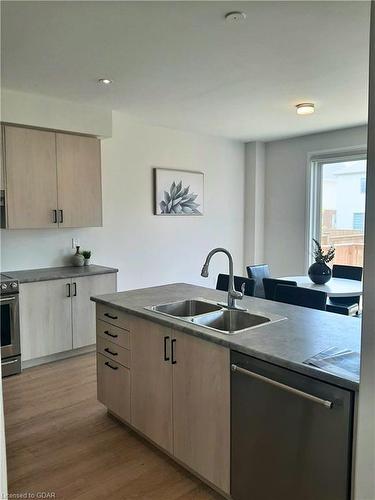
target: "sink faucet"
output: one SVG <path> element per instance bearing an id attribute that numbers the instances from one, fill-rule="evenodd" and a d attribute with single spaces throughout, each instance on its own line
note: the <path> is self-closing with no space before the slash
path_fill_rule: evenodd
<path id="1" fill-rule="evenodd" d="M 229 275 L 228 294 L 228 298 L 227 307 L 230 309 L 243 309 L 236 305 L 236 299 L 240 300 L 243 298 L 245 289 L 245 283 L 242 284 L 241 288 L 241 292 L 236 291 L 234 285 L 233 264 L 233 260 L 232 256 L 229 251 L 223 248 L 216 248 L 211 250 L 207 256 L 206 260 L 202 268 L 201 275 L 203 277 L 208 277 L 208 270 L 210 261 L 213 255 L 220 252 L 226 254 L 229 260 Z"/>

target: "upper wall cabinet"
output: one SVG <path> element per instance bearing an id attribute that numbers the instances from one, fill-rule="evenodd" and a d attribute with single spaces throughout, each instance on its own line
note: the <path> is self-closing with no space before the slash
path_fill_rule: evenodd
<path id="1" fill-rule="evenodd" d="M 6 228 L 11 229 L 65 227 L 85 227 L 102 225 L 100 142 L 97 138 L 90 137 L 5 125 L 4 134 Z"/>
<path id="2" fill-rule="evenodd" d="M 5 169 L 6 173 L 5 194 L 7 213 L 7 227 L 16 229 L 25 228 L 46 228 L 56 226 L 57 214 L 57 184 L 56 161 L 55 133 L 44 131 L 9 126 L 5 126 L 4 140 L 5 144 Z"/>
<path id="3" fill-rule="evenodd" d="M 58 193 L 58 203 L 60 211 L 60 227 L 78 227 L 101 226 L 102 221 L 100 143 L 99 139 L 76 135 L 57 133 L 56 138 Z"/>

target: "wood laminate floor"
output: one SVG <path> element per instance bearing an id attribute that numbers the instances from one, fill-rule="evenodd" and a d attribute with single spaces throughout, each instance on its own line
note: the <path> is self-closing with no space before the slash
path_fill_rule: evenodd
<path id="1" fill-rule="evenodd" d="M 89 354 L 25 370 L 22 374 L 3 380 L 8 468 L 9 493 L 41 492 L 54 493 L 57 499 L 75 500 L 118 499 L 173 500 L 223 500 L 220 496 L 156 449 L 107 414 L 106 410 L 96 399 L 96 370 L 94 354 Z"/>

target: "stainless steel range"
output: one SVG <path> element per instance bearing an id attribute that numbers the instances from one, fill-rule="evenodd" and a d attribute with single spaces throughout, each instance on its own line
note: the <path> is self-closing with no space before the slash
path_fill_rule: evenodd
<path id="1" fill-rule="evenodd" d="M 19 325 L 19 282 L 6 274 L 0 274 L 0 311 L 1 329 L 0 333 L 1 337 L 1 354 L 2 376 L 7 376 L 19 373 L 21 372 L 20 328 Z"/>

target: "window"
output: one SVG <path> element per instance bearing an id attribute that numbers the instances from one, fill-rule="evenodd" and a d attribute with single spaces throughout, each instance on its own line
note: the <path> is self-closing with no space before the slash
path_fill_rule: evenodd
<path id="1" fill-rule="evenodd" d="M 366 192 L 366 177 L 361 177 L 360 182 L 360 190 L 361 194 L 367 193 Z"/>
<path id="2" fill-rule="evenodd" d="M 353 229 L 359 231 L 364 231 L 364 213 L 362 212 L 353 213 Z"/>
<path id="3" fill-rule="evenodd" d="M 309 242 L 308 246 L 309 252 L 308 262 L 311 263 L 312 238 L 319 240 L 324 248 L 334 245 L 336 249 L 336 257 L 332 263 L 363 266 L 365 206 L 366 176 L 366 155 L 364 153 L 337 157 L 317 158 L 312 160 L 312 172 L 310 194 L 310 207 Z"/>

